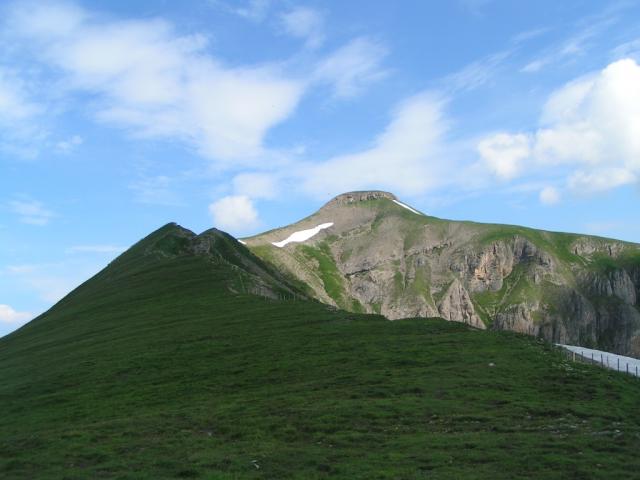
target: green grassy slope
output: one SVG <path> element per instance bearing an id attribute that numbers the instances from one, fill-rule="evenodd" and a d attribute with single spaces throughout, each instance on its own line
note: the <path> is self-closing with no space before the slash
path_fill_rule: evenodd
<path id="1" fill-rule="evenodd" d="M 483 332 L 439 320 L 405 320 L 390 322 L 381 317 L 345 313 L 314 302 L 280 302 L 227 291 L 229 277 L 238 274 L 229 264 L 191 255 L 143 255 L 145 244 L 137 246 L 41 317 L 0 342 L 0 479 L 74 479 L 97 478 L 139 479 L 178 478 L 231 479 L 399 478 L 462 479 L 563 478 L 631 478 L 638 473 L 637 444 L 640 433 L 640 381 L 591 366 L 568 364 L 556 350 L 534 339 L 503 332 Z"/>

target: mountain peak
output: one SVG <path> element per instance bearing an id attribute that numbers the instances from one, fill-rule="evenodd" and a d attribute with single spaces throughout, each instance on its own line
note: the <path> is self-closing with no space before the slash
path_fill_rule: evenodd
<path id="1" fill-rule="evenodd" d="M 398 199 L 393 193 L 376 190 L 371 190 L 369 191 L 354 191 L 341 194 L 333 198 L 327 205 L 332 204 L 340 204 L 338 205 L 350 204 L 358 202 L 381 199 L 396 200 Z"/>

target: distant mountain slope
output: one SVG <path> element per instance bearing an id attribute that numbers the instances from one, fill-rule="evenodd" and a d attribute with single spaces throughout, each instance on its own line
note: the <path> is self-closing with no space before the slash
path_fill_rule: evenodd
<path id="1" fill-rule="evenodd" d="M 312 301 L 264 299 L 263 293 L 296 292 L 294 287 L 227 235 L 213 230 L 198 236 L 176 225 L 168 225 L 141 241 L 39 318 L 0 341 L 0 478 L 5 479 L 274 479 L 394 479 L 398 478 L 471 479 L 556 478 L 627 479 L 637 475 L 637 440 L 640 433 L 640 381 L 595 367 L 568 363 L 554 348 L 533 338 L 506 332 L 480 331 L 459 323 L 420 319 L 390 322 L 380 316 L 353 314 Z"/>
<path id="2" fill-rule="evenodd" d="M 309 295 L 351 311 L 380 313 L 392 319 L 419 316 L 437 316 L 483 328 L 506 329 L 538 336 L 554 342 L 595 347 L 627 355 L 640 356 L 640 245 L 589 236 L 541 231 L 522 227 L 449 221 L 421 214 L 388 192 L 370 191 L 339 195 L 314 214 L 295 224 L 244 240 L 252 251 L 277 268 L 307 284 Z M 281 248 L 275 245 L 295 232 L 331 223 L 305 242 L 287 244 Z"/>

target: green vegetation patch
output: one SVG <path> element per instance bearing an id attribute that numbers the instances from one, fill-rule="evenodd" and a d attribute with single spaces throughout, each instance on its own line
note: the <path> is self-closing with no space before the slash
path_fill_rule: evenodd
<path id="1" fill-rule="evenodd" d="M 532 282 L 527 275 L 528 267 L 526 264 L 518 264 L 508 276 L 504 278 L 502 287 L 497 291 L 488 290 L 471 294 L 475 305 L 480 306 L 479 311 L 485 314 L 484 321 L 490 325 L 497 314 L 503 311 L 510 306 L 531 301 L 542 298 L 542 288 Z"/>
<path id="2" fill-rule="evenodd" d="M 297 248 L 308 258 L 313 259 L 318 262 L 318 272 L 323 283 L 325 291 L 339 306 L 348 308 L 351 305 L 345 305 L 344 293 L 343 278 L 334 261 L 329 245 L 325 242 L 320 242 L 317 246 L 301 245 Z"/>
<path id="3" fill-rule="evenodd" d="M 606 273 L 623 268 L 631 269 L 640 268 L 640 250 L 636 248 L 628 248 L 615 258 L 603 253 L 599 253 L 592 255 L 588 266 L 592 270 L 601 273 Z"/>
<path id="4" fill-rule="evenodd" d="M 570 248 L 573 242 L 582 236 L 566 233 L 550 232 L 517 226 L 507 225 L 492 225 L 476 224 L 469 222 L 465 222 L 479 228 L 483 231 L 476 241 L 482 245 L 488 245 L 497 241 L 511 241 L 517 236 L 527 239 L 537 247 L 556 257 L 560 261 L 568 263 L 574 263 L 583 264 L 583 258 L 575 254 Z"/>
<path id="5" fill-rule="evenodd" d="M 42 480 L 101 478 L 131 480 L 187 478 L 203 479 L 486 479 L 635 478 L 637 474 L 637 442 L 640 435 L 640 380 L 597 367 L 571 363 L 553 346 L 513 333 L 476 330 L 462 324 L 434 319 L 386 320 L 380 316 L 349 313 L 306 301 L 272 301 L 249 295 L 230 295 L 224 287 L 233 269 L 229 265 L 191 256 L 168 258 L 131 255 L 122 258 L 79 288 L 45 314 L 0 341 L 0 477 L 7 480 L 32 478 Z M 329 262 L 322 247 L 313 254 Z"/>

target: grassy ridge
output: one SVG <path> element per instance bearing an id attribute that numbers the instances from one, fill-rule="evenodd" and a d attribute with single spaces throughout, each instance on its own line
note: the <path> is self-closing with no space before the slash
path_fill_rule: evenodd
<path id="1" fill-rule="evenodd" d="M 640 381 L 590 366 L 569 364 L 550 346 L 516 334 L 476 331 L 464 325 L 436 320 L 385 321 L 382 317 L 351 314 L 311 302 L 274 302 L 247 295 L 230 295 L 224 287 L 230 273 L 228 266 L 191 256 L 171 258 L 138 255 L 124 256 L 39 319 L 0 341 L 0 477 L 7 479 L 113 478 L 126 479 L 189 478 L 223 479 L 258 478 L 280 479 L 353 478 L 507 479 L 516 478 L 630 478 L 637 473 L 637 442 L 640 431 Z"/>

